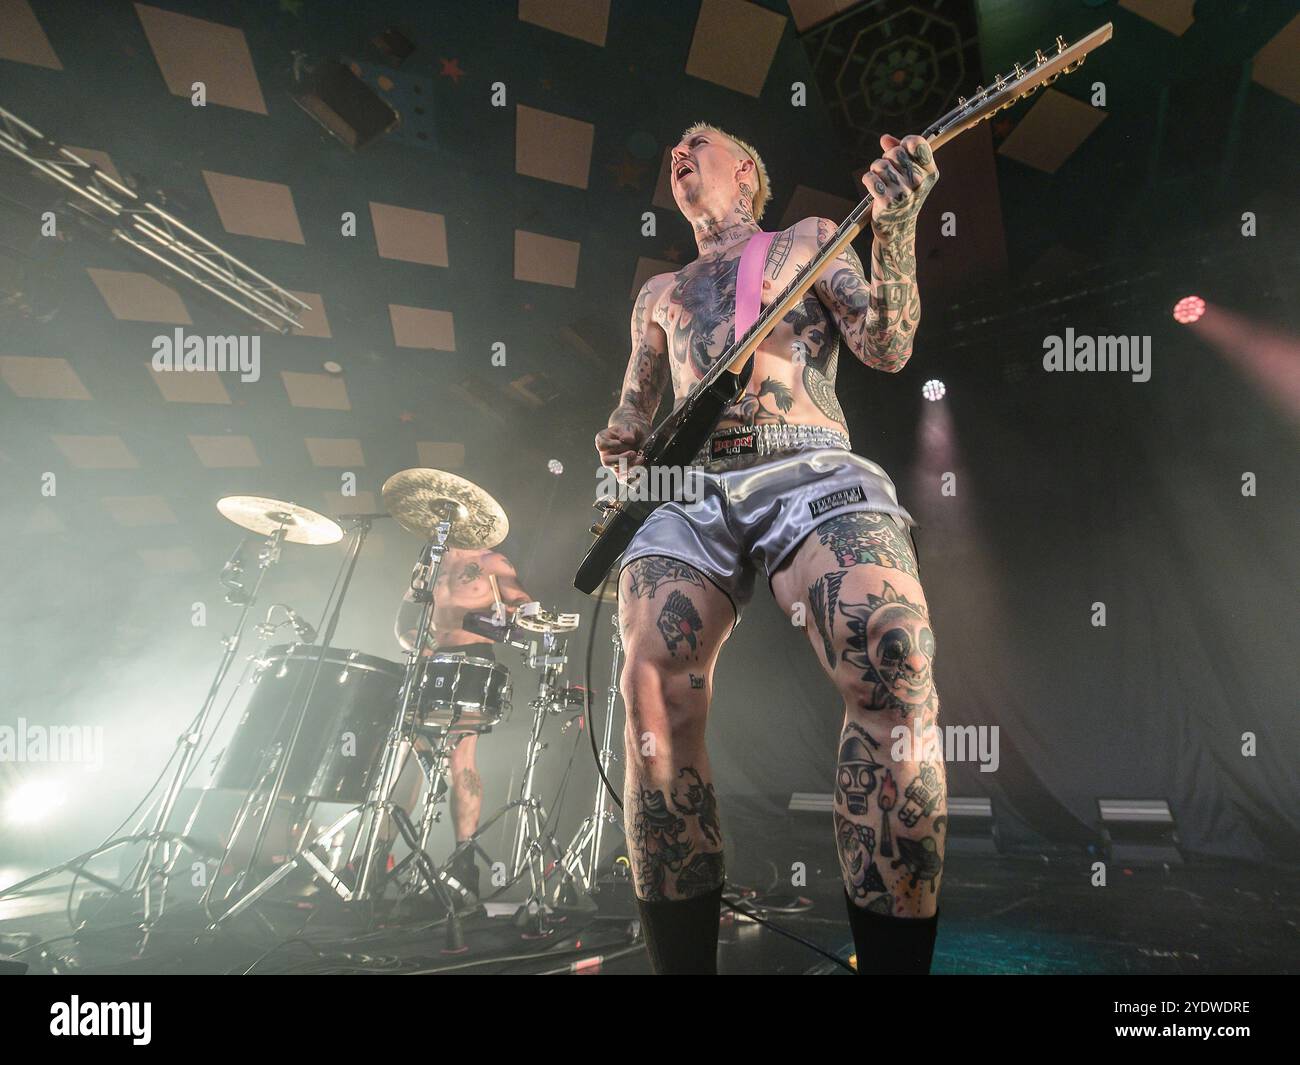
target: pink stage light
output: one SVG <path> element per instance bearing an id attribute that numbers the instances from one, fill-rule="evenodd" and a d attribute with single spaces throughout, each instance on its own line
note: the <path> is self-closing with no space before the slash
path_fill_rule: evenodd
<path id="1" fill-rule="evenodd" d="M 1200 319 L 1204 312 L 1206 305 L 1204 300 L 1197 296 L 1187 296 L 1178 301 L 1173 310 L 1173 316 L 1176 321 L 1182 324 L 1189 324 Z"/>

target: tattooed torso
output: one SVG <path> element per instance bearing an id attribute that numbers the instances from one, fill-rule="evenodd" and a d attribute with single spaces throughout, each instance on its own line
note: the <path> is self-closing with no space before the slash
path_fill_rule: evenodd
<path id="1" fill-rule="evenodd" d="M 496 602 L 488 575 L 494 573 L 499 577 L 510 565 L 503 555 L 492 551 L 449 548 L 444 556 L 434 591 L 435 608 L 432 621 L 437 645 L 440 649 L 492 642 L 488 639 L 464 629 L 465 614 L 470 610 L 490 610 Z M 420 611 L 419 606 L 410 601 L 409 592 L 403 603 L 399 626 L 403 631 L 416 628 Z"/>
<path id="2" fill-rule="evenodd" d="M 812 290 L 777 325 L 756 352 L 754 370 L 744 396 L 724 413 L 718 428 L 764 424 L 799 424 L 844 429 L 844 416 L 834 393 L 840 342 L 834 321 Z M 668 357 L 674 400 L 679 404 L 734 341 L 734 315 L 738 267 L 744 244 L 716 256 L 701 258 L 670 275 L 663 275 L 648 293 L 648 316 L 662 328 L 668 340 Z M 765 262 L 762 301 L 764 306 L 781 292 L 816 249 L 815 238 L 805 222 L 775 235 Z"/>

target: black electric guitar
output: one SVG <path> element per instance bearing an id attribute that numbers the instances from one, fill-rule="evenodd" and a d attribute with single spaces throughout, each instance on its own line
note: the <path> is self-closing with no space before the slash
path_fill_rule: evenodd
<path id="1" fill-rule="evenodd" d="M 762 312 L 747 333 L 723 353 L 685 399 L 649 435 L 639 449 L 647 467 L 667 469 L 689 466 L 708 439 L 726 408 L 737 400 L 747 384 L 753 367 L 752 355 L 780 320 L 800 301 L 818 276 L 869 224 L 872 200 L 869 195 L 856 206 L 830 239 Z M 960 98 L 957 106 L 924 131 L 925 140 L 933 150 L 1059 77 L 1078 68 L 1088 53 L 1110 39 L 1113 27 L 1109 22 L 1069 47 L 1059 36 L 1052 56 L 1037 50 L 1033 64 L 1024 68 L 1017 62 L 1013 74 L 998 75 L 991 87 L 979 87 L 971 99 Z M 574 578 L 575 587 L 589 595 L 601 584 L 634 535 L 660 502 L 600 499 L 596 504 L 604 513 L 590 529 L 595 538 Z"/>

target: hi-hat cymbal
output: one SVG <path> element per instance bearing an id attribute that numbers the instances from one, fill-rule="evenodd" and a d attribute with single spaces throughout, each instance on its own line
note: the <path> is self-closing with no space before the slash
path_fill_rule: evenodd
<path id="1" fill-rule="evenodd" d="M 382 495 L 385 507 L 404 529 L 426 537 L 430 537 L 441 520 L 451 520 L 451 528 L 447 541 L 448 546 L 467 549 L 485 549 L 494 547 L 505 539 L 509 529 L 508 518 L 499 503 L 474 483 L 451 473 L 432 469 L 412 468 L 395 473 L 383 484 Z"/>
<path id="2" fill-rule="evenodd" d="M 217 508 L 222 515 L 243 528 L 262 535 L 269 535 L 283 527 L 285 531 L 284 539 L 289 542 L 313 545 L 334 544 L 343 538 L 343 529 L 328 517 L 293 503 L 263 497 L 243 496 L 227 496 L 217 501 Z"/>

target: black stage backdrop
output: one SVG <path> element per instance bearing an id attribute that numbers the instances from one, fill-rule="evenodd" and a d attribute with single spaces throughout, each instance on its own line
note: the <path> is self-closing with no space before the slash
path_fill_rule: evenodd
<path id="1" fill-rule="evenodd" d="M 1155 326 L 1152 381 L 1011 372 L 990 384 L 968 368 L 985 354 L 971 347 L 948 383 L 956 453 L 947 465 L 906 447 L 926 405 L 899 397 L 904 416 L 880 395 L 901 390 L 898 382 L 849 367 L 843 389 L 885 420 L 871 421 L 858 406 L 855 449 L 886 464 L 916 519 L 922 575 L 937 633 L 936 667 L 943 725 L 1000 726 L 1000 766 L 993 774 L 966 763 L 949 766 L 949 794 L 991 796 L 1042 839 L 1084 843 L 1096 829 L 1098 797 L 1166 799 L 1173 811 L 1185 851 L 1234 858 L 1295 860 L 1300 854 L 1300 811 L 1295 758 L 1300 742 L 1295 706 L 1298 561 L 1294 535 L 1295 425 L 1213 353 L 1172 323 Z M 724 652 L 710 737 L 721 792 L 765 797 L 774 816 L 792 791 L 830 792 L 839 721 L 836 697 L 803 640 L 762 591 Z M 1122 315 L 1097 310 L 1097 333 L 1130 331 Z M 939 474 L 956 472 L 956 496 L 940 496 Z M 1242 475 L 1255 473 L 1259 494 L 1243 496 Z M 1093 603 L 1105 603 L 1106 626 L 1093 626 Z M 1242 756 L 1248 733 L 1255 737 L 1255 757 Z M 1010 339 L 1033 359 L 1036 354 L 1019 335 Z M 1038 315 L 1041 335 L 1054 330 Z"/>

